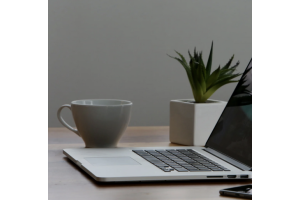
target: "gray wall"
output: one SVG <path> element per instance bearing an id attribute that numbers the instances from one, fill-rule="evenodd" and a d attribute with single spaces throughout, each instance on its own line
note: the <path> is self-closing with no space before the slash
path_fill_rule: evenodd
<path id="1" fill-rule="evenodd" d="M 56 117 L 56 112 L 59 106 L 77 99 L 104 98 L 132 100 L 133 104 L 130 126 L 150 126 L 169 125 L 169 101 L 173 99 L 192 98 L 191 89 L 183 67 L 173 59 L 169 58 L 166 54 L 175 55 L 174 49 L 187 56 L 187 50 L 196 47 L 203 51 L 205 63 L 209 53 L 211 41 L 214 40 L 214 53 L 213 64 L 214 70 L 219 64 L 224 65 L 233 54 L 235 54 L 235 61 L 240 60 L 240 73 L 244 70 L 252 55 L 252 8 L 250 0 L 152 0 L 145 1 L 138 0 L 49 0 L 49 115 L 49 127 L 57 127 L 61 126 Z M 228 100 L 236 84 L 232 84 L 223 87 L 211 97 L 215 99 Z M 63 114 L 68 122 L 73 124 L 69 110 L 65 110 Z"/>

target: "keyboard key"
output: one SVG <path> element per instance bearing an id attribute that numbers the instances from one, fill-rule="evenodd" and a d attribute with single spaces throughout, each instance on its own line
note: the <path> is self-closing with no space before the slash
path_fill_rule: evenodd
<path id="1" fill-rule="evenodd" d="M 197 169 L 205 171 L 211 171 L 211 169 L 205 168 L 197 168 Z"/>
<path id="2" fill-rule="evenodd" d="M 175 155 L 175 154 L 178 155 L 183 155 L 181 152 L 177 151 L 175 152 L 169 152 L 171 153 Z"/>
<path id="3" fill-rule="evenodd" d="M 187 164 L 179 164 L 183 166 L 188 166 L 192 167 L 192 165 L 185 163 Z"/>
<path id="4" fill-rule="evenodd" d="M 174 163 L 174 161 L 170 159 L 163 159 L 167 162 Z"/>
<path id="5" fill-rule="evenodd" d="M 209 167 L 215 167 L 215 165 L 212 165 L 204 164 L 204 166 Z"/>
<path id="6" fill-rule="evenodd" d="M 166 164 L 164 162 L 160 161 L 153 161 L 150 163 L 157 164 Z"/>
<path id="7" fill-rule="evenodd" d="M 212 168 L 221 168 L 214 165 L 211 166 L 207 166 L 207 167 Z M 206 165 L 205 164 L 205 166 L 206 166 Z"/>
<path id="8" fill-rule="evenodd" d="M 160 161 L 151 161 L 151 163 L 163 163 L 165 162 L 158 160 Z"/>
<path id="9" fill-rule="evenodd" d="M 180 165 L 186 168 L 187 167 L 194 167 L 191 165 Z"/>
<path id="10" fill-rule="evenodd" d="M 145 159 L 157 159 L 155 157 L 151 156 L 141 156 Z"/>
<path id="11" fill-rule="evenodd" d="M 154 163 L 164 163 L 162 161 L 156 160 L 148 160 L 149 162 Z"/>
<path id="12" fill-rule="evenodd" d="M 148 159 L 149 162 L 163 162 L 158 159 Z"/>
<path id="13" fill-rule="evenodd" d="M 131 150 L 134 152 L 146 152 L 143 150 Z"/>
<path id="14" fill-rule="evenodd" d="M 206 167 L 210 168 L 221 169 L 215 166 L 208 166 Z"/>
<path id="15" fill-rule="evenodd" d="M 182 168 L 182 166 L 178 165 L 170 165 L 171 167 L 176 168 Z"/>
<path id="16" fill-rule="evenodd" d="M 196 158 L 193 160 L 202 161 L 206 161 L 204 159 L 200 158 Z"/>
<path id="17" fill-rule="evenodd" d="M 183 160 L 179 159 L 171 159 L 175 162 L 185 162 Z"/>
<path id="18" fill-rule="evenodd" d="M 160 160 L 166 161 L 170 159 L 158 157 L 159 161 Z"/>
<path id="19" fill-rule="evenodd" d="M 158 159 L 152 158 L 143 158 L 146 160 L 150 162 L 151 161 L 160 161 Z"/>
<path id="20" fill-rule="evenodd" d="M 198 165 L 194 167 L 203 168 L 209 168 L 207 167 L 202 165 Z"/>
<path id="21" fill-rule="evenodd" d="M 188 170 L 184 168 L 175 168 L 176 171 L 181 172 L 188 172 Z"/>
<path id="22" fill-rule="evenodd" d="M 199 157 L 197 156 L 191 156 L 193 155 L 189 156 L 190 158 L 195 159 Z"/>
<path id="23" fill-rule="evenodd" d="M 194 166 L 203 167 L 207 167 L 202 164 L 194 164 Z"/>
<path id="24" fill-rule="evenodd" d="M 190 165 L 182 165 L 183 167 L 188 168 L 196 168 L 194 166 Z"/>
<path id="25" fill-rule="evenodd" d="M 210 169 L 208 167 L 200 166 L 199 166 L 196 168 L 203 169 Z"/>
<path id="26" fill-rule="evenodd" d="M 155 166 L 162 167 L 169 167 L 169 165 L 163 164 L 154 164 Z"/>
<path id="27" fill-rule="evenodd" d="M 209 168 L 203 165 L 195 165 L 193 166 L 204 168 Z"/>
<path id="28" fill-rule="evenodd" d="M 191 167 L 183 167 L 189 170 L 197 170 L 195 169 L 199 170 L 197 168 Z"/>
<path id="29" fill-rule="evenodd" d="M 213 167 L 208 167 L 209 169 L 214 170 L 219 170 L 224 171 L 222 169 Z"/>
<path id="30" fill-rule="evenodd" d="M 190 167 L 194 167 L 191 165 L 180 165 L 185 168 Z"/>
<path id="31" fill-rule="evenodd" d="M 150 154 L 153 156 L 157 157 L 158 156 L 163 156 L 160 154 Z"/>
<path id="32" fill-rule="evenodd" d="M 183 162 L 190 162 L 192 160 L 184 159 L 183 158 Z"/>
<path id="33" fill-rule="evenodd" d="M 177 163 L 174 163 L 169 165 L 177 165 L 181 166 L 181 165 Z"/>
<path id="34" fill-rule="evenodd" d="M 177 166 L 177 163 L 173 162 L 164 162 L 169 165 L 173 165 L 176 164 Z"/>
<path id="35" fill-rule="evenodd" d="M 197 169 L 187 169 L 192 172 L 199 171 L 200 171 L 200 170 L 196 168 Z"/>
<path id="36" fill-rule="evenodd" d="M 180 159 L 186 158 L 188 158 L 181 155 L 175 155 Z"/>
<path id="37" fill-rule="evenodd" d="M 181 162 L 176 162 L 181 165 L 184 164 L 189 164 L 187 162 L 179 161 Z"/>
<path id="38" fill-rule="evenodd" d="M 168 157 L 170 159 L 177 159 L 177 157 L 175 156 L 165 156 Z"/>

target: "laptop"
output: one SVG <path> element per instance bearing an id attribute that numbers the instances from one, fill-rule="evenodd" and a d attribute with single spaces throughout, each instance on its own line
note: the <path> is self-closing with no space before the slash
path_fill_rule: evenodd
<path id="1" fill-rule="evenodd" d="M 190 146 L 170 147 L 149 147 L 127 148 L 82 148 L 64 149 L 63 152 L 66 156 L 97 181 L 104 182 L 150 181 L 168 181 L 218 179 L 252 179 L 252 76 L 252 61 L 251 59 L 212 132 L 206 143 L 205 147 Z"/>

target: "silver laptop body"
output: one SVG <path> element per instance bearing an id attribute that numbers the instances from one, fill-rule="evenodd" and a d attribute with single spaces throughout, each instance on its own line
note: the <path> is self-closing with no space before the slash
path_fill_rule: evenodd
<path id="1" fill-rule="evenodd" d="M 211 135 L 207 142 L 205 147 L 186 146 L 176 147 L 149 147 L 127 148 L 88 148 L 64 149 L 63 152 L 66 156 L 97 181 L 106 182 L 139 181 L 164 181 L 187 180 L 220 179 L 252 179 L 252 77 L 252 60 L 250 62 L 224 110 Z M 186 171 L 184 166 L 177 169 L 170 167 L 174 160 L 180 164 L 185 163 L 180 161 L 180 158 L 185 158 L 186 162 L 195 165 L 197 169 L 190 168 Z M 212 170 L 204 170 L 200 164 L 196 166 L 195 163 L 201 160 L 206 163 L 205 165 Z M 164 155 L 169 156 L 169 161 L 163 158 Z M 160 160 L 164 159 L 165 166 Z M 185 157 L 186 155 L 190 158 Z"/>
<path id="2" fill-rule="evenodd" d="M 218 179 L 247 179 L 252 178 L 252 173 L 247 166 L 235 166 L 205 151 L 206 147 L 200 147 L 186 146 L 184 147 L 151 147 L 129 148 L 88 148 L 64 149 L 63 152 L 66 156 L 97 181 L 104 182 L 138 181 L 164 181 L 187 180 Z M 191 149 L 220 164 L 231 171 L 216 171 L 194 172 L 179 172 L 175 170 L 169 172 L 165 172 L 132 151 L 133 150 L 155 150 L 182 149 Z M 244 167 L 244 170 L 240 168 Z"/>

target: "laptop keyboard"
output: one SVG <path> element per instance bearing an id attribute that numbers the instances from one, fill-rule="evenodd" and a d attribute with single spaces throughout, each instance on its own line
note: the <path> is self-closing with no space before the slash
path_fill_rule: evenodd
<path id="1" fill-rule="evenodd" d="M 165 172 L 177 171 L 178 172 L 193 172 L 216 171 L 230 171 L 230 170 L 217 163 L 197 152 L 191 149 L 171 149 L 167 150 L 132 150 L 132 151 L 151 163 Z"/>

